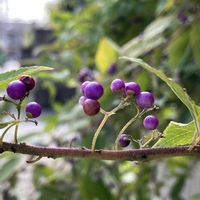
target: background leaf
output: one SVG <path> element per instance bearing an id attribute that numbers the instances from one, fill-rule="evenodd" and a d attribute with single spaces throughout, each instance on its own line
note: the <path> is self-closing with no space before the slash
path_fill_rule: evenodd
<path id="1" fill-rule="evenodd" d="M 187 45 L 188 47 L 189 37 L 189 31 L 186 31 L 181 33 L 178 31 L 176 35 L 175 39 L 173 39 L 170 43 L 168 47 L 169 55 L 169 63 L 172 68 L 176 68 L 180 63 L 182 58 L 183 58 L 184 53 L 186 50 Z"/>
<path id="2" fill-rule="evenodd" d="M 194 58 L 196 63 L 200 66 L 200 44 L 199 46 L 200 42 L 200 23 L 194 23 L 191 30 L 190 35 L 190 39 L 192 47 Z"/>
<path id="3" fill-rule="evenodd" d="M 109 39 L 107 38 L 102 38 L 99 43 L 95 58 L 95 62 L 97 66 L 97 67 L 102 74 L 105 74 L 107 71 L 110 65 L 116 62 L 117 61 L 118 53 L 118 48 L 116 44 Z"/>
<path id="4" fill-rule="evenodd" d="M 15 174 L 15 170 L 19 167 L 20 159 L 20 158 L 16 156 L 12 158 L 11 158 L 2 165 L 4 166 L 1 166 L 0 171 L 0 182 L 4 181 L 13 175 L 14 172 Z"/>
<path id="5" fill-rule="evenodd" d="M 15 70 L 13 70 L 3 73 L 0 74 L 0 89 L 5 89 L 5 88 L 9 82 L 11 82 L 13 80 L 18 79 L 18 77 L 24 74 L 27 74 L 28 75 L 36 73 L 40 71 L 48 70 L 52 70 L 53 68 L 42 66 L 32 66 L 30 67 L 25 67 Z"/>

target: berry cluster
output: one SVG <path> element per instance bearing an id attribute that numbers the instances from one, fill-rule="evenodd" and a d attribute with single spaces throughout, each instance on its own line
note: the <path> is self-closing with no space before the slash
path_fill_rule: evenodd
<path id="1" fill-rule="evenodd" d="M 86 81 L 82 83 L 81 87 L 81 91 L 83 95 L 83 96 L 80 97 L 79 102 L 83 107 L 84 112 L 88 115 L 91 116 L 96 115 L 100 110 L 100 105 L 98 101 L 99 98 L 103 95 L 104 91 L 104 90 L 103 86 L 99 83 L 95 81 Z"/>
<path id="2" fill-rule="evenodd" d="M 133 104 L 130 102 L 133 102 L 140 112 L 138 116 L 139 119 L 145 112 L 147 112 L 153 108 L 154 108 L 154 103 L 155 99 L 153 94 L 151 92 L 145 91 L 141 91 L 141 88 L 139 84 L 135 82 L 129 82 L 125 83 L 122 79 L 116 79 L 111 82 L 110 87 L 110 88 L 113 93 L 117 93 L 121 94 L 123 98 L 122 105 L 119 109 L 123 108 L 124 105 L 128 105 Z M 103 87 L 100 83 L 93 81 L 86 81 L 81 84 L 81 85 L 80 89 L 83 95 L 83 96 L 80 97 L 79 102 L 83 107 L 84 112 L 88 115 L 91 116 L 96 115 L 100 110 L 100 105 L 98 101 L 99 98 L 103 96 L 104 91 Z M 146 129 L 150 130 L 154 130 L 158 127 L 159 123 L 159 121 L 156 116 L 152 115 L 149 115 L 145 117 L 143 121 L 143 125 Z M 118 145 L 122 147 L 127 147 L 130 143 L 131 140 L 129 136 L 124 133 L 122 133 L 118 141 Z M 125 104 L 128 103 L 130 104 Z"/>
<path id="3" fill-rule="evenodd" d="M 20 76 L 19 80 L 15 80 L 9 83 L 6 90 L 7 94 L 10 98 L 14 100 L 19 100 L 21 103 L 25 97 L 29 95 L 29 92 L 35 87 L 35 83 L 34 79 L 31 76 L 27 75 L 24 75 Z M 25 109 L 26 113 L 26 116 L 29 118 L 35 118 L 41 115 L 42 109 L 39 103 L 35 102 L 31 102 L 27 104 Z"/>
<path id="4" fill-rule="evenodd" d="M 110 87 L 113 92 L 119 92 L 123 94 L 125 98 L 126 97 L 129 96 L 134 96 L 136 99 L 136 103 L 139 108 L 144 109 L 148 109 L 153 107 L 155 99 L 153 94 L 151 92 L 145 91 L 141 91 L 140 85 L 139 84 L 135 82 L 130 82 L 126 83 L 122 80 L 120 79 L 117 79 L 113 80 Z M 143 121 L 143 123 L 144 127 L 149 130 L 155 130 L 157 127 L 159 123 L 159 121 L 156 116 L 152 115 L 147 115 Z M 125 147 L 129 145 L 130 141 L 130 140 L 126 134 L 122 134 L 118 142 L 121 147 Z"/>

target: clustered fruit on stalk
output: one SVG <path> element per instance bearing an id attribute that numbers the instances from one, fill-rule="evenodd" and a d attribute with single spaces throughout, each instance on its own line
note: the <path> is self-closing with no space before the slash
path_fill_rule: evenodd
<path id="1" fill-rule="evenodd" d="M 6 89 L 7 95 L 8 96 L 1 97 L 0 100 L 2 100 L 6 102 L 11 103 L 15 105 L 17 110 L 17 117 L 16 115 L 9 112 L 4 112 L 7 114 L 14 119 L 8 123 L 5 123 L 5 129 L 3 133 L 0 138 L 0 144 L 2 144 L 3 140 L 3 138 L 8 131 L 12 126 L 15 126 L 15 143 L 18 143 L 17 135 L 18 131 L 18 127 L 19 123 L 24 122 L 32 122 L 36 124 L 37 126 L 37 122 L 31 119 L 36 118 L 40 116 L 42 111 L 42 108 L 40 104 L 36 102 L 29 102 L 25 107 L 26 118 L 25 120 L 21 120 L 21 110 L 22 106 L 21 105 L 24 99 L 28 96 L 30 92 L 35 86 L 35 80 L 29 75 L 21 75 L 18 80 L 15 80 L 9 83 Z"/>
<path id="2" fill-rule="evenodd" d="M 24 98 L 28 96 L 30 91 L 35 87 L 35 82 L 34 80 L 31 76 L 27 75 L 23 75 L 21 76 L 20 76 L 19 80 L 15 80 L 9 83 L 6 90 L 7 91 L 7 95 L 12 99 L 15 100 L 23 101 Z M 42 111 L 42 109 L 39 103 L 35 102 L 29 102 L 26 106 L 25 110 L 26 112 L 26 116 L 29 118 L 34 118 L 39 117 Z"/>
<path id="3" fill-rule="evenodd" d="M 137 117 L 141 117 L 144 113 L 154 109 L 154 103 L 155 99 L 153 94 L 151 92 L 145 91 L 141 91 L 140 85 L 138 83 L 134 82 L 129 82 L 125 83 L 122 79 L 116 79 L 111 82 L 110 88 L 112 92 L 116 93 L 120 93 L 124 100 L 124 102 L 128 102 L 133 101 L 135 102 L 135 106 L 140 110 L 141 110 Z M 83 107 L 84 113 L 90 116 L 91 116 L 95 115 L 100 112 L 100 104 L 98 100 L 103 96 L 104 90 L 103 86 L 99 83 L 94 81 L 86 81 L 81 84 L 80 88 L 83 95 L 83 96 L 80 97 L 79 102 Z M 158 118 L 154 115 L 149 115 L 145 117 L 143 121 L 143 125 L 146 129 L 150 130 L 154 130 L 158 127 L 159 123 L 159 122 Z M 122 147 L 126 147 L 130 144 L 131 140 L 131 137 L 126 134 L 123 131 L 123 133 L 118 136 L 120 136 L 118 141 L 117 141 L 120 146 Z M 123 105 L 122 108 L 124 108 Z"/>

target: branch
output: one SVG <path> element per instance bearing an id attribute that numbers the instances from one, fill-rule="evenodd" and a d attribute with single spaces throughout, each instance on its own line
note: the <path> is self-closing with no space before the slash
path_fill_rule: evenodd
<path id="1" fill-rule="evenodd" d="M 2 147 L 0 147 L 0 154 L 7 151 L 17 153 L 37 156 L 42 157 L 54 158 L 63 157 L 89 158 L 103 160 L 116 160 L 120 161 L 124 160 L 133 161 L 145 161 L 158 159 L 170 157 L 181 156 L 200 156 L 200 145 L 191 150 L 188 150 L 190 146 L 165 147 L 153 148 L 134 149 L 124 150 L 96 150 L 93 152 L 92 150 L 84 148 L 54 148 L 38 146 L 27 145 L 23 143 L 19 144 L 9 143 L 3 142 Z"/>

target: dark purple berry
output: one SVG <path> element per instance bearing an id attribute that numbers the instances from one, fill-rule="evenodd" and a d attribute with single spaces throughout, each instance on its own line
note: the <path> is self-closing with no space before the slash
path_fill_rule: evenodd
<path id="1" fill-rule="evenodd" d="M 118 142 L 121 147 L 127 147 L 130 143 L 131 140 L 130 140 L 126 134 L 122 134 L 120 137 L 120 138 Z"/>
<path id="2" fill-rule="evenodd" d="M 123 90 L 125 88 L 125 84 L 123 80 L 119 79 L 114 79 L 116 80 L 113 80 L 110 86 L 110 87 L 112 91 L 113 92 L 117 92 Z"/>
<path id="3" fill-rule="evenodd" d="M 88 84 L 89 82 L 90 84 L 90 81 L 86 81 L 82 83 L 80 88 L 83 95 L 84 95 L 84 92 L 85 88 Z"/>
<path id="4" fill-rule="evenodd" d="M 92 71 L 88 68 L 84 68 L 80 70 L 82 71 L 79 72 L 79 78 L 78 78 L 81 84 L 82 83 L 86 81 L 93 81 L 94 80 L 94 76 Z"/>
<path id="5" fill-rule="evenodd" d="M 79 98 L 79 102 L 82 106 L 84 102 L 87 98 L 88 97 L 82 96 Z"/>
<path id="6" fill-rule="evenodd" d="M 135 82 L 127 82 L 129 83 L 125 83 L 125 87 L 126 95 L 131 95 L 138 96 L 139 95 L 141 90 L 139 84 Z"/>
<path id="7" fill-rule="evenodd" d="M 87 98 L 95 100 L 99 99 L 103 94 L 104 92 L 103 86 L 99 83 L 94 81 L 89 83 L 88 83 L 84 89 L 84 94 Z"/>
<path id="8" fill-rule="evenodd" d="M 154 103 L 154 95 L 152 93 L 145 91 L 143 92 L 142 92 L 136 97 L 136 101 L 139 107 L 147 109 L 148 108 L 149 108 L 153 107 Z"/>
<path id="9" fill-rule="evenodd" d="M 9 97 L 15 100 L 19 100 L 25 97 L 26 93 L 26 87 L 24 83 L 18 80 L 17 80 L 10 82 L 8 85 L 7 89 L 7 93 Z"/>
<path id="10" fill-rule="evenodd" d="M 32 76 L 27 75 L 23 75 L 21 76 L 20 76 L 19 80 L 23 82 L 25 84 L 27 91 L 28 91 L 32 90 L 35 86 L 35 81 L 32 77 Z"/>
<path id="11" fill-rule="evenodd" d="M 153 130 L 156 129 L 159 124 L 159 121 L 156 116 L 152 115 L 148 115 L 148 117 L 147 115 L 143 121 L 143 124 L 145 128 L 149 130 Z"/>
<path id="12" fill-rule="evenodd" d="M 188 22 L 188 18 L 185 13 L 184 10 L 182 10 L 182 9 L 178 11 L 177 16 L 177 17 L 182 24 L 186 24 Z"/>
<path id="13" fill-rule="evenodd" d="M 26 105 L 26 110 L 25 108 L 26 112 L 26 116 L 29 118 L 34 118 L 39 117 L 42 111 L 41 105 L 36 102 L 31 102 Z"/>
<path id="14" fill-rule="evenodd" d="M 107 71 L 109 73 L 107 74 L 114 75 L 112 74 L 116 73 L 117 69 L 117 65 L 118 64 L 114 63 L 110 65 Z"/>
<path id="15" fill-rule="evenodd" d="M 83 109 L 86 114 L 90 116 L 97 115 L 95 114 L 99 113 L 100 109 L 100 105 L 98 101 L 96 100 L 90 99 L 86 99 L 83 103 Z"/>

